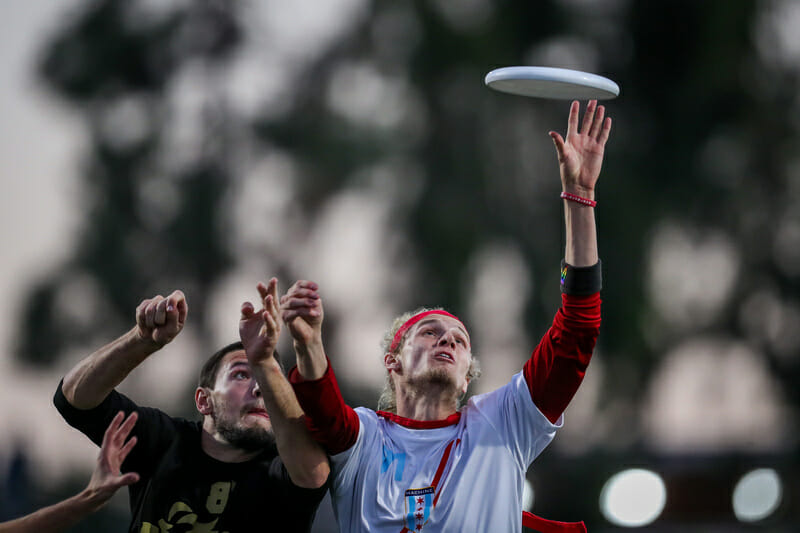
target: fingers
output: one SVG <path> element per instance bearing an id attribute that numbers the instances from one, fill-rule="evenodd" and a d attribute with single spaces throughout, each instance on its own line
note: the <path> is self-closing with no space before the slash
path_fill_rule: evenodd
<path id="1" fill-rule="evenodd" d="M 588 134 L 592 127 L 594 120 L 597 104 L 597 100 L 590 100 L 587 105 L 585 113 L 583 119 L 581 127 L 580 134 Z"/>
<path id="2" fill-rule="evenodd" d="M 320 316 L 319 311 L 315 309 L 305 308 L 290 310 L 286 310 L 282 311 L 281 315 L 283 322 L 287 323 L 287 324 L 297 318 L 316 318 Z"/>
<path id="3" fill-rule="evenodd" d="M 131 485 L 139 481 L 139 474 L 131 472 L 123 475 L 117 478 L 114 484 L 113 490 L 116 490 L 122 487 L 126 486 Z"/>
<path id="4" fill-rule="evenodd" d="M 162 295 L 157 295 L 154 297 L 143 301 L 137 308 L 137 325 L 142 328 L 149 330 L 151 330 L 156 326 L 155 319 L 156 309 L 158 305 L 163 299 Z"/>
<path id="5" fill-rule="evenodd" d="M 317 299 L 319 298 L 318 285 L 313 282 L 304 280 L 300 280 L 293 284 L 285 295 L 280 298 L 280 304 L 283 305 L 285 301 L 295 298 L 304 298 Z"/>
<path id="6" fill-rule="evenodd" d="M 585 113 L 581 123 L 580 132 L 578 126 L 580 110 L 580 105 L 578 101 L 572 101 L 568 122 L 567 139 L 572 135 L 579 135 L 588 137 L 598 143 L 603 144 L 606 142 L 609 136 L 611 127 L 611 119 L 605 116 L 606 108 L 602 105 L 598 105 L 596 100 L 590 100 L 587 105 Z M 556 137 L 557 133 L 550 132 L 560 156 L 563 152 L 564 142 L 559 142 Z"/>
<path id="7" fill-rule="evenodd" d="M 114 442 L 115 436 L 122 421 L 124 417 L 124 411 L 119 411 L 112 420 L 105 432 L 102 441 L 101 448 L 106 449 Z"/>
<path id="8" fill-rule="evenodd" d="M 179 290 L 175 290 L 165 301 L 165 315 L 163 320 L 155 324 L 159 326 L 167 324 L 170 330 L 180 331 L 184 325 L 188 311 L 188 306 L 184 293 Z M 160 316 L 156 314 L 156 320 Z"/>
<path id="9" fill-rule="evenodd" d="M 257 289 L 259 293 L 261 299 L 263 304 L 263 302 L 269 293 L 269 289 L 263 282 L 259 282 L 257 285 Z M 271 280 L 270 283 L 272 283 Z"/>
<path id="10" fill-rule="evenodd" d="M 177 311 L 177 323 L 181 326 L 184 324 L 188 313 L 188 304 L 185 296 L 183 292 L 179 290 L 174 290 L 168 298 L 167 311 L 170 312 Z"/>
<path id="11" fill-rule="evenodd" d="M 278 316 L 278 310 L 279 304 L 277 288 L 277 278 L 272 277 L 269 283 L 268 290 L 268 296 L 270 297 L 269 306 L 264 305 L 266 309 L 269 309 L 273 316 Z"/>
<path id="12" fill-rule="evenodd" d="M 593 139 L 598 139 L 600 133 L 602 129 L 604 122 L 605 107 L 601 105 L 596 107 L 596 112 L 594 116 L 593 121 L 589 130 L 588 135 Z"/>
<path id="13" fill-rule="evenodd" d="M 277 318 L 277 314 L 273 315 L 269 310 L 265 310 L 262 315 L 266 329 L 266 333 L 270 336 L 274 336 L 280 329 Z"/>
<path id="14" fill-rule="evenodd" d="M 297 317 L 295 316 L 313 317 L 317 317 L 321 315 L 322 303 L 321 299 L 317 296 L 316 298 L 286 298 L 281 305 L 281 312 L 285 323 L 287 320 L 286 316 Z"/>
<path id="15" fill-rule="evenodd" d="M 188 311 L 188 306 L 184 294 L 179 290 L 175 290 L 166 299 L 161 295 L 157 295 L 140 303 L 136 311 L 136 318 L 137 326 L 145 330 L 152 330 L 168 324 L 179 330 L 180 330 L 185 322 Z"/>
<path id="16" fill-rule="evenodd" d="M 558 133 L 554 131 L 550 131 L 549 134 L 553 141 L 557 151 L 558 157 L 559 162 L 563 161 L 564 158 L 565 142 L 562 136 Z"/>
<path id="17" fill-rule="evenodd" d="M 105 457 L 109 462 L 114 463 L 118 466 L 122 463 L 135 445 L 137 440 L 136 436 L 125 442 L 132 430 L 138 418 L 137 412 L 132 412 L 124 419 L 125 413 L 121 410 L 114 417 L 105 432 L 101 447 L 101 456 Z"/>
<path id="18" fill-rule="evenodd" d="M 123 463 L 130 452 L 136 444 L 138 440 L 136 436 L 130 438 L 120 450 L 118 455 L 119 463 Z"/>
<path id="19" fill-rule="evenodd" d="M 252 303 L 248 301 L 243 303 L 241 307 L 241 319 L 248 319 L 252 317 L 255 311 L 254 307 Z"/>
<path id="20" fill-rule="evenodd" d="M 164 299 L 156 304 L 154 313 L 153 318 L 154 325 L 158 326 L 166 324 L 167 314 L 167 299 Z"/>
<path id="21" fill-rule="evenodd" d="M 120 442 L 124 441 L 128 437 L 132 430 L 135 424 L 138 419 L 138 412 L 132 411 L 118 429 L 116 432 L 115 437 Z M 117 416 L 123 413 L 119 412 Z"/>
<path id="22" fill-rule="evenodd" d="M 604 121 L 603 120 L 603 125 L 598 137 L 597 142 L 603 145 L 606 143 L 609 137 L 611 129 L 612 121 L 611 117 L 606 117 Z"/>
<path id="23" fill-rule="evenodd" d="M 573 101 L 571 105 L 570 110 L 568 121 L 568 126 L 566 136 L 569 137 L 578 134 L 578 123 L 579 117 L 580 105 L 578 101 Z"/>

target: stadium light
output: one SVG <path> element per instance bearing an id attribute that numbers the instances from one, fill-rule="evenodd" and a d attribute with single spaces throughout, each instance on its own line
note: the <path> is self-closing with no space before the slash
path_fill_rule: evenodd
<path id="1" fill-rule="evenodd" d="M 600 500 L 601 511 L 607 520 L 613 524 L 626 527 L 638 527 L 650 524 L 658 518 L 662 512 L 666 503 L 666 488 L 664 482 L 660 476 L 651 471 L 643 469 L 629 469 L 616 474 L 608 480 L 601 491 Z"/>
<path id="2" fill-rule="evenodd" d="M 780 478 L 775 470 L 767 468 L 762 468 L 747 473 L 738 481 L 733 492 L 732 501 L 734 513 L 738 520 L 745 522 L 754 522 L 764 519 L 774 512 L 780 504 L 782 497 L 782 484 Z"/>

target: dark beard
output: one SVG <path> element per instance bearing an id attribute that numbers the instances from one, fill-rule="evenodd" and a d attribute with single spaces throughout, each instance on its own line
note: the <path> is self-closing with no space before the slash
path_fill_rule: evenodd
<path id="1" fill-rule="evenodd" d="M 407 385 L 410 389 L 411 394 L 416 395 L 424 396 L 436 390 L 440 391 L 445 396 L 452 395 L 455 404 L 458 405 L 458 399 L 460 395 L 456 385 L 449 374 L 443 370 L 434 368 L 428 371 L 424 374 L 420 376 L 416 376 L 408 381 Z"/>
<path id="2" fill-rule="evenodd" d="M 255 427 L 244 428 L 223 422 L 221 423 L 214 415 L 215 426 L 217 431 L 227 442 L 236 447 L 246 451 L 258 451 L 268 447 L 273 447 L 275 443 L 274 434 L 270 431 Z"/>

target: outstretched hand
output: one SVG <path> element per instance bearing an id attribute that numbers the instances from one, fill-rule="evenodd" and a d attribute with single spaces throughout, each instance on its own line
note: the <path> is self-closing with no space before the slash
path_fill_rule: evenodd
<path id="1" fill-rule="evenodd" d="M 321 327 L 324 316 L 322 301 L 318 291 L 319 287 L 316 283 L 305 280 L 298 280 L 280 300 L 280 308 L 282 317 L 296 343 L 307 345 L 314 342 L 321 342 Z"/>
<path id="2" fill-rule="evenodd" d="M 124 412 L 120 411 L 114 418 L 105 432 L 95 468 L 86 490 L 99 505 L 106 503 L 119 488 L 136 483 L 139 479 L 139 474 L 131 472 L 122 475 L 120 470 L 122 464 L 138 440 L 135 436 L 126 441 L 138 417 L 137 413 L 133 412 L 124 420 Z"/>
<path id="3" fill-rule="evenodd" d="M 605 109 L 603 105 L 598 106 L 596 100 L 591 100 L 588 104 L 579 130 L 579 119 L 580 105 L 578 101 L 573 101 L 570 110 L 566 139 L 556 132 L 552 131 L 548 133 L 553 140 L 557 150 L 563 190 L 593 199 L 595 186 L 600 174 L 605 144 L 609 137 L 611 126 L 611 117 L 604 117 Z"/>
<path id="4" fill-rule="evenodd" d="M 159 295 L 141 302 L 136 310 L 136 322 L 139 337 L 154 343 L 160 348 L 170 342 L 180 333 L 184 326 L 188 312 L 188 305 L 182 291 L 176 290 L 165 298 Z"/>
<path id="5" fill-rule="evenodd" d="M 246 302 L 242 304 L 239 326 L 240 337 L 244 346 L 249 362 L 254 364 L 273 356 L 278 343 L 281 327 L 278 304 L 277 291 L 277 278 L 271 278 L 267 286 L 259 282 L 257 287 L 261 300 L 262 307 L 257 313 L 252 303 Z"/>

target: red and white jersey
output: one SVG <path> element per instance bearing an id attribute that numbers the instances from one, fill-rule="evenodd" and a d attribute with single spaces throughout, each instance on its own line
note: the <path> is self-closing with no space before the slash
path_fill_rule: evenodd
<path id="1" fill-rule="evenodd" d="M 341 532 L 383 533 L 488 531 L 521 532 L 522 499 L 525 476 L 528 467 L 549 443 L 562 423 L 563 417 L 553 425 L 534 404 L 526 381 L 521 371 L 507 385 L 489 393 L 473 397 L 461 411 L 443 421 L 421 422 L 360 407 L 355 409 L 359 422 L 358 437 L 352 447 L 332 457 L 333 474 L 331 488 L 333 504 Z"/>

